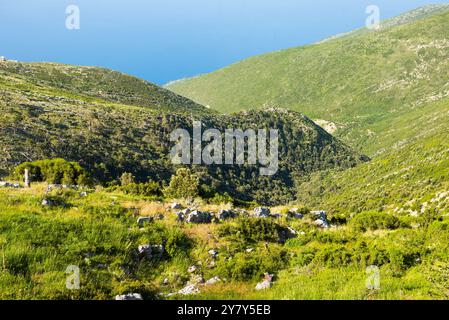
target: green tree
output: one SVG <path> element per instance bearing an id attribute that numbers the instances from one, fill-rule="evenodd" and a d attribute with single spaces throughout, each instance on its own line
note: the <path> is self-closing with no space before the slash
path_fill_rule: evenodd
<path id="1" fill-rule="evenodd" d="M 126 172 L 124 173 L 123 173 L 120 179 L 121 183 L 122 186 L 126 186 L 135 183 L 135 176 L 133 174 Z"/>
<path id="2" fill-rule="evenodd" d="M 199 178 L 187 168 L 182 168 L 177 170 L 176 174 L 172 177 L 169 185 L 164 191 L 165 197 L 175 199 L 188 199 L 195 198 L 198 194 L 200 184 L 199 182 Z"/>

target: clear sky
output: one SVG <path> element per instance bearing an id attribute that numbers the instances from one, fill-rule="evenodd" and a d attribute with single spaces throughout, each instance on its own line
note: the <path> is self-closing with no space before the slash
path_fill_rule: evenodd
<path id="1" fill-rule="evenodd" d="M 23 61 L 48 61 L 84 65 L 102 66 L 137 76 L 158 84 L 211 71 L 254 55 L 314 42 L 338 33 L 350 31 L 364 25 L 367 16 L 365 12 L 366 7 L 373 4 L 379 6 L 382 20 L 426 4 L 449 2 L 434 0 L 222 0 L 5 0 L 0 0 L 0 55 Z M 80 30 L 70 30 L 66 28 L 66 7 L 71 4 L 79 5 L 80 11 Z"/>

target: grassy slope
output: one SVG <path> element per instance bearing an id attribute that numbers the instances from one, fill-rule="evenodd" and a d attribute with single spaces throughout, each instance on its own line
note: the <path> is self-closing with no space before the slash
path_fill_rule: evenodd
<path id="1" fill-rule="evenodd" d="M 9 85 L 13 87 L 19 84 L 25 87 L 29 86 L 31 90 L 41 90 L 51 88 L 56 95 L 68 94 L 78 96 L 90 97 L 94 100 L 100 100 L 115 103 L 145 107 L 157 111 L 166 111 L 198 114 L 207 113 L 204 107 L 189 100 L 148 82 L 125 74 L 102 68 L 77 66 L 52 63 L 23 63 L 5 62 L 0 64 L 0 75 L 3 85 Z"/>
<path id="2" fill-rule="evenodd" d="M 207 279 L 217 276 L 228 281 L 211 286 L 198 285 L 202 294 L 189 297 L 177 296 L 172 298 L 205 299 L 425 299 L 431 298 L 448 299 L 447 278 L 449 267 L 448 247 L 449 231 L 447 217 L 443 222 L 431 221 L 429 225 L 411 228 L 405 225 L 398 230 L 357 231 L 348 223 L 327 231 L 317 229 L 308 217 L 303 220 L 288 221 L 283 218 L 270 224 L 289 225 L 304 234 L 288 241 L 285 246 L 269 239 L 268 250 L 264 238 L 270 232 L 261 233 L 246 229 L 245 233 L 255 238 L 243 239 L 241 233 L 223 234 L 223 228 L 239 226 L 242 222 L 258 220 L 253 218 L 208 225 L 191 225 L 176 222 L 174 212 L 169 206 L 150 198 L 91 190 L 86 198 L 76 191 L 52 192 L 51 197 L 59 199 L 59 206 L 44 207 L 39 204 L 45 196 L 45 184 L 34 184 L 32 189 L 16 190 L 0 188 L 0 299 L 112 299 L 117 294 L 137 292 L 147 298 L 155 298 L 157 293 L 173 293 L 184 287 L 191 276 L 187 270 L 194 263 L 200 268 L 194 273 Z M 137 257 L 137 247 L 144 244 L 163 244 L 167 251 L 163 258 L 150 261 Z M 381 290 L 367 290 L 365 268 L 373 263 L 380 267 Z M 80 267 L 81 290 L 66 290 L 66 269 L 70 264 Z M 272 289 L 258 292 L 253 289 L 264 272 L 276 273 L 276 281 Z M 166 218 L 139 229 L 136 225 L 136 216 L 158 216 L 160 213 Z M 200 209 L 215 212 L 230 205 L 208 205 L 197 200 Z M 215 265 L 211 264 L 210 248 L 219 252 Z M 422 223 L 421 219 L 411 220 L 403 217 L 404 221 L 413 224 Z M 253 248 L 253 252 L 246 252 L 246 248 Z M 162 283 L 167 277 L 168 285 Z"/>
<path id="3" fill-rule="evenodd" d="M 403 144 L 399 143 L 394 151 L 382 155 L 375 158 L 371 162 L 343 172 L 332 172 L 318 174 L 308 181 L 298 186 L 298 197 L 305 204 L 324 208 L 330 211 L 342 213 L 347 215 L 367 210 L 378 210 L 390 212 L 399 211 L 423 213 L 427 209 L 435 209 L 446 213 L 449 209 L 449 183 L 449 133 L 447 126 L 449 115 L 448 101 L 443 101 L 428 108 L 429 112 L 420 117 L 401 120 L 428 129 L 418 131 L 416 137 Z M 437 199 L 440 193 L 442 199 Z M 442 110 L 441 105 L 447 107 Z"/>
<path id="4" fill-rule="evenodd" d="M 449 44 L 448 40 L 449 20 L 449 13 L 446 6 L 437 13 L 420 19 L 415 18 L 410 22 L 372 32 L 361 32 L 309 46 L 288 49 L 248 59 L 212 73 L 194 78 L 172 83 L 167 88 L 221 112 L 230 112 L 251 108 L 265 108 L 269 106 L 284 107 L 300 111 L 314 119 L 321 119 L 333 122 L 340 128 L 336 134 L 346 142 L 370 155 L 393 145 L 396 141 L 388 138 L 388 131 L 404 116 L 419 109 L 423 110 L 430 102 L 443 99 L 449 92 L 449 85 L 447 77 L 449 70 Z M 406 137 L 413 137 L 408 132 L 408 127 L 396 127 L 397 134 Z"/>

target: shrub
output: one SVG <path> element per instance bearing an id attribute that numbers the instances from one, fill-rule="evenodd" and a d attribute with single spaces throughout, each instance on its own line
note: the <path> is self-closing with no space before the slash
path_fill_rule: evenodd
<path id="1" fill-rule="evenodd" d="M 118 191 L 123 192 L 123 193 L 132 195 L 148 197 L 157 196 L 161 196 L 162 194 L 160 186 L 158 183 L 150 181 L 151 182 L 141 183 L 132 183 L 120 186 L 115 186 L 108 188 L 108 191 Z"/>
<path id="2" fill-rule="evenodd" d="M 135 184 L 135 180 L 136 180 L 134 175 L 130 173 L 126 172 L 125 173 L 124 172 L 120 178 L 120 181 L 122 186 L 127 186 L 133 184 Z"/>
<path id="3" fill-rule="evenodd" d="M 179 199 L 183 198 L 186 199 L 190 199 L 194 198 L 198 196 L 199 188 L 199 178 L 188 169 L 186 168 L 182 168 L 177 170 L 176 174 L 172 177 L 169 185 L 164 191 L 165 197 L 175 199 Z"/>
<path id="4" fill-rule="evenodd" d="M 361 232 L 364 232 L 368 230 L 388 229 L 392 230 L 397 229 L 401 226 L 401 221 L 396 217 L 390 214 L 379 212 L 365 212 L 357 215 L 351 220 L 351 224 L 354 229 Z"/>
<path id="5" fill-rule="evenodd" d="M 233 203 L 234 200 L 233 199 L 228 193 L 221 194 L 217 193 L 215 193 L 214 197 L 213 197 L 207 200 L 210 204 L 214 204 L 218 205 L 222 204 Z"/>
<path id="6" fill-rule="evenodd" d="M 240 281 L 257 280 L 265 273 L 276 273 L 287 266 L 289 261 L 287 251 L 283 249 L 276 248 L 272 248 L 268 251 L 264 250 L 250 253 L 240 252 L 231 257 L 222 257 L 217 263 L 217 271 L 220 276 L 224 278 Z"/>
<path id="7" fill-rule="evenodd" d="M 23 179 L 25 169 L 29 170 L 32 181 L 39 182 L 46 182 L 50 184 L 82 185 L 91 185 L 91 180 L 88 173 L 76 162 L 69 162 L 63 159 L 58 158 L 54 159 L 40 160 L 32 162 L 25 162 L 16 167 L 14 171 L 14 176 L 18 179 Z"/>
<path id="8" fill-rule="evenodd" d="M 219 230 L 219 235 L 224 237 L 227 236 L 231 236 L 239 238 L 245 241 L 265 241 L 278 242 L 280 239 L 280 234 L 284 228 L 274 221 L 270 219 L 242 218 L 239 218 L 236 224 L 227 224 L 222 226 Z"/>
<path id="9" fill-rule="evenodd" d="M 354 255 L 353 251 L 342 245 L 336 245 L 333 244 L 329 245 L 325 245 L 322 249 L 318 251 L 314 257 L 313 262 L 329 267 L 333 268 L 337 268 L 348 265 L 353 262 L 353 255 Z"/>

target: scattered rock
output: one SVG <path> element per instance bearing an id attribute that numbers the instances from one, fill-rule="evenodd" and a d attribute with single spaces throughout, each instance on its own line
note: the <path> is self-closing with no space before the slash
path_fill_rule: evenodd
<path id="1" fill-rule="evenodd" d="M 185 218 L 185 215 L 181 212 L 177 212 L 175 213 L 177 217 L 176 220 L 176 221 L 180 222 L 184 222 Z"/>
<path id="2" fill-rule="evenodd" d="M 47 199 L 43 199 L 41 203 L 42 206 L 51 206 L 53 205 L 52 201 L 51 201 Z"/>
<path id="3" fill-rule="evenodd" d="M 198 224 L 207 223 L 211 223 L 213 218 L 212 214 L 207 212 L 202 212 L 195 210 L 189 214 L 186 221 L 189 223 L 194 223 Z"/>
<path id="4" fill-rule="evenodd" d="M 266 273 L 264 276 L 264 280 L 256 285 L 256 290 L 265 290 L 271 288 L 272 284 L 272 282 L 274 275 Z"/>
<path id="5" fill-rule="evenodd" d="M 88 193 L 87 195 L 87 192 L 81 192 L 80 195 L 80 197 L 87 197 Z"/>
<path id="6" fill-rule="evenodd" d="M 292 239 L 297 237 L 298 236 L 298 232 L 292 228 L 288 227 L 286 228 L 280 232 L 279 233 L 279 242 L 281 243 L 285 243 L 288 239 Z"/>
<path id="7" fill-rule="evenodd" d="M 194 276 L 193 276 L 187 284 L 188 285 L 198 285 L 204 283 L 204 278 L 202 276 L 198 275 Z"/>
<path id="8" fill-rule="evenodd" d="M 254 209 L 254 216 L 260 218 L 266 218 L 270 217 L 270 210 L 269 208 L 259 207 Z"/>
<path id="9" fill-rule="evenodd" d="M 303 219 L 304 217 L 304 215 L 299 213 L 299 209 L 297 208 L 293 208 L 289 210 L 287 214 L 287 218 L 292 219 Z"/>
<path id="10" fill-rule="evenodd" d="M 232 219 L 237 217 L 237 213 L 231 210 L 224 209 L 219 211 L 219 215 L 218 216 L 219 220 L 223 220 Z"/>
<path id="11" fill-rule="evenodd" d="M 213 285 L 217 283 L 223 281 L 217 276 L 214 277 L 205 282 L 205 284 L 206 286 L 211 285 Z"/>
<path id="12" fill-rule="evenodd" d="M 0 187 L 10 188 L 19 189 L 23 187 L 21 185 L 17 183 L 13 183 L 5 181 L 0 181 Z"/>
<path id="13" fill-rule="evenodd" d="M 314 211 L 310 213 L 315 216 L 317 218 L 314 222 L 315 225 L 322 228 L 329 228 L 330 226 L 330 225 L 327 219 L 327 215 L 325 211 Z"/>
<path id="14" fill-rule="evenodd" d="M 212 257 L 212 258 L 216 258 L 218 256 L 218 252 L 212 249 L 208 251 L 209 255 L 213 256 Z"/>
<path id="15" fill-rule="evenodd" d="M 135 293 L 131 293 L 129 294 L 121 295 L 117 295 L 115 298 L 115 300 L 126 301 L 132 301 L 139 300 L 143 300 L 141 294 Z"/>
<path id="16" fill-rule="evenodd" d="M 247 251 L 245 252 L 250 253 L 254 251 L 254 249 L 253 248 L 249 248 L 245 250 Z"/>
<path id="17" fill-rule="evenodd" d="M 150 223 L 154 220 L 153 219 L 152 217 L 140 217 L 137 219 L 137 223 L 139 227 L 144 227 L 142 226 L 146 223 Z"/>
<path id="18" fill-rule="evenodd" d="M 138 247 L 138 251 L 140 255 L 150 259 L 156 258 L 157 259 L 161 259 L 163 255 L 164 251 L 164 247 L 161 245 L 141 245 Z"/>
<path id="19" fill-rule="evenodd" d="M 189 266 L 188 271 L 190 273 L 194 273 L 197 269 L 198 268 L 194 265 L 190 267 Z"/>
<path id="20" fill-rule="evenodd" d="M 199 294 L 200 292 L 200 291 L 196 285 L 187 285 L 186 287 L 178 291 L 178 294 L 185 295 L 192 295 Z"/>
<path id="21" fill-rule="evenodd" d="M 257 284 L 255 288 L 257 290 L 265 290 L 271 288 L 272 284 L 273 283 L 265 280 L 264 281 Z"/>
<path id="22" fill-rule="evenodd" d="M 79 189 L 79 186 L 77 185 L 69 185 L 53 184 L 49 184 L 46 191 L 49 192 L 53 191 L 54 190 L 68 189 L 77 190 Z"/>
<path id="23" fill-rule="evenodd" d="M 169 284 L 169 280 L 170 279 L 166 278 L 164 279 L 162 284 L 164 285 L 168 285 Z"/>
<path id="24" fill-rule="evenodd" d="M 171 209 L 175 210 L 179 210 L 183 208 L 182 207 L 179 203 L 174 203 L 171 205 Z"/>

